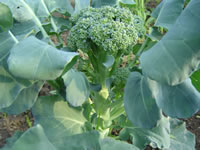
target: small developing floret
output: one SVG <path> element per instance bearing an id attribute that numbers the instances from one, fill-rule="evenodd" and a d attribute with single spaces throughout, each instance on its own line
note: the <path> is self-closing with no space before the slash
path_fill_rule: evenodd
<path id="1" fill-rule="evenodd" d="M 115 8 L 108 6 L 100 8 L 88 8 L 83 10 L 79 13 L 72 16 L 71 19 L 73 26 L 68 37 L 68 46 L 73 50 L 81 49 L 82 51 L 86 52 L 89 50 L 94 50 L 91 45 L 94 44 L 102 50 L 112 52 L 123 51 L 125 54 L 128 49 L 136 44 L 138 38 L 138 34 L 137 27 L 134 15 L 128 10 L 123 8 Z"/>
<path id="2" fill-rule="evenodd" d="M 113 84 L 118 87 L 120 87 L 120 88 L 125 86 L 127 80 L 130 73 L 130 71 L 128 67 L 121 67 L 117 69 L 116 70 L 113 76 Z"/>

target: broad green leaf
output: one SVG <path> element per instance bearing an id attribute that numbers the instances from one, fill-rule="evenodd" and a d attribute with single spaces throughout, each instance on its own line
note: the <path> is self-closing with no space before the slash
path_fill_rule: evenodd
<path id="1" fill-rule="evenodd" d="M 10 0 L 0 0 L 1 1 L 5 4 L 8 5 L 12 12 L 14 20 L 13 28 L 11 30 L 14 35 L 19 39 L 17 40 L 21 40 L 30 35 L 34 35 L 39 31 L 39 27 L 35 21 L 35 18 L 39 19 L 34 13 L 34 11 L 31 9 L 27 9 L 23 4 L 21 0 L 14 0 L 16 1 Z M 33 14 L 30 13 L 31 10 L 33 13 Z M 33 8 L 33 6 L 30 7 Z M 48 17 L 48 15 L 45 16 Z"/>
<path id="2" fill-rule="evenodd" d="M 73 9 L 71 4 L 69 0 L 33 0 L 35 1 L 30 0 L 26 0 L 26 2 L 29 6 L 34 12 L 37 16 L 37 17 L 41 18 L 50 16 L 52 12 L 57 11 L 64 14 L 64 13 L 68 12 L 68 13 L 72 14 L 74 10 Z"/>
<path id="3" fill-rule="evenodd" d="M 49 11 L 50 12 L 52 12 L 57 11 L 61 13 L 65 13 L 67 12 L 71 14 L 74 12 L 73 8 L 70 2 L 70 0 L 44 0 L 44 1 L 45 4 Z M 42 2 L 43 0 L 38 0 Z"/>
<path id="4" fill-rule="evenodd" d="M 76 109 L 69 107 L 68 103 L 63 100 L 60 97 L 56 96 L 51 96 L 47 97 L 40 97 L 33 108 L 33 113 L 35 120 L 36 125 L 37 123 L 41 124 L 44 129 L 44 131 L 50 142 L 56 147 L 60 150 L 62 150 L 63 145 L 62 144 L 60 145 L 59 143 L 64 143 L 66 138 L 73 135 L 83 133 L 85 130 L 85 126 L 86 120 L 83 115 L 82 112 Z"/>
<path id="5" fill-rule="evenodd" d="M 151 32 L 150 35 L 146 35 L 150 38 L 151 38 L 152 41 L 157 41 L 161 40 L 163 36 L 158 30 L 158 29 L 159 28 L 153 27 Z"/>
<path id="6" fill-rule="evenodd" d="M 4 33 L 0 33 L 0 92 L 0 109 L 10 106 L 15 100 L 20 92 L 25 88 L 30 86 L 33 83 L 27 80 L 23 80 L 19 78 L 14 77 L 8 70 L 7 63 L 7 58 L 10 50 L 14 45 L 15 47 L 15 42 L 9 34 L 8 32 L 2 32 Z"/>
<path id="7" fill-rule="evenodd" d="M 36 101 L 38 97 L 39 92 L 42 87 L 43 83 L 42 81 L 38 82 L 35 82 L 34 84 L 27 88 L 24 88 L 17 96 L 15 100 L 8 108 L 4 108 L 0 110 L 1 112 L 5 112 L 9 114 L 19 114 L 28 110 L 32 108 L 32 107 Z"/>
<path id="8" fill-rule="evenodd" d="M 13 23 L 13 19 L 12 14 L 9 8 L 7 8 L 9 7 L 1 3 L 0 4 L 0 31 L 3 30 L 3 31 L 8 30 L 12 27 Z"/>
<path id="9" fill-rule="evenodd" d="M 29 12 L 30 10 L 28 10 L 29 9 L 31 9 L 35 14 L 38 18 L 45 18 L 50 16 L 52 12 L 57 11 L 63 13 L 67 12 L 71 14 L 73 13 L 73 9 L 69 0 L 33 0 L 35 1 L 29 0 L 14 0 L 16 1 L 10 0 L 0 0 L 0 2 L 4 3 L 9 6 L 14 16 L 16 15 L 17 17 L 22 18 L 30 18 L 34 17 L 31 15 L 34 15 L 29 13 L 25 14 L 22 14 L 24 10 L 24 12 Z M 29 7 L 28 9 L 24 4 L 27 4 Z"/>
<path id="10" fill-rule="evenodd" d="M 128 5 L 135 5 L 136 4 L 134 0 L 119 0 L 120 3 Z"/>
<path id="11" fill-rule="evenodd" d="M 90 89 L 88 81 L 86 77 L 82 72 L 78 72 L 72 69 L 62 76 L 64 83 L 66 87 L 66 99 L 71 105 L 75 107 L 80 106 L 86 101 L 88 100 L 90 93 Z"/>
<path id="12" fill-rule="evenodd" d="M 9 2 L 12 4 L 8 5 L 9 6 L 11 5 L 12 11 L 14 19 L 18 22 L 27 22 L 33 20 L 33 18 L 34 16 L 30 14 L 29 10 L 21 3 L 21 1 L 17 0 L 17 1 L 13 3 L 14 2 Z M 18 1 L 18 3 L 16 2 Z"/>
<path id="13" fill-rule="evenodd" d="M 114 63 L 115 62 L 115 58 L 111 55 L 107 55 L 106 58 L 105 62 L 102 64 L 107 68 L 111 67 Z"/>
<path id="14" fill-rule="evenodd" d="M 153 11 L 151 15 L 153 18 L 157 19 L 160 13 L 161 9 L 162 8 L 163 8 L 164 1 L 161 1 L 160 4 L 157 5 L 157 6 Z"/>
<path id="15" fill-rule="evenodd" d="M 157 82 L 151 81 L 150 81 L 152 89 L 153 92 L 156 100 L 157 105 L 162 109 L 165 114 L 171 116 L 169 117 L 181 118 L 185 118 L 190 117 L 199 110 L 200 106 L 200 94 L 193 86 L 190 79 L 187 79 L 186 81 L 178 85 L 174 86 L 170 86 L 166 84 L 162 84 Z"/>
<path id="16" fill-rule="evenodd" d="M 61 140 L 60 140 L 58 144 L 60 145 L 59 149 L 56 147 L 58 146 L 53 146 L 51 142 L 49 141 L 47 136 L 46 136 L 42 127 L 39 124 L 34 127 L 33 127 L 28 130 L 23 134 L 18 132 L 18 133 L 8 140 L 8 144 L 6 144 L 2 150 L 34 150 L 59 150 L 69 150 L 100 150 L 99 135 L 100 134 L 96 131 L 86 132 L 82 134 L 79 134 L 67 137 Z M 64 137 L 59 137 L 62 138 Z M 27 147 L 29 146 L 30 148 Z"/>
<path id="17" fill-rule="evenodd" d="M 53 20 L 54 19 L 51 13 L 55 11 L 60 11 L 58 12 L 64 13 L 68 12 L 71 14 L 73 13 L 73 9 L 69 1 L 67 0 L 58 0 L 60 1 L 52 0 L 33 0 L 35 1 L 29 0 L 25 0 L 27 1 L 21 0 L 15 0 L 17 1 L 9 0 L 0 0 L 1 1 L 6 4 L 11 8 L 13 15 L 14 19 L 16 20 L 13 27 L 12 31 L 16 37 L 20 40 L 30 35 L 36 35 L 38 32 L 40 27 L 40 29 L 40 30 L 44 30 L 41 27 L 45 24 L 52 24 L 53 30 L 53 32 L 59 32 L 59 26 L 56 26 L 58 22 Z"/>
<path id="18" fill-rule="evenodd" d="M 187 132 L 186 126 L 184 122 L 176 119 L 170 119 L 170 137 L 171 135 L 170 140 L 170 148 L 166 149 L 163 150 L 195 150 L 195 135 L 188 131 Z"/>
<path id="19" fill-rule="evenodd" d="M 3 3 L 7 4 L 11 10 L 13 15 L 14 20 L 13 28 L 11 30 L 14 35 L 19 39 L 17 40 L 22 40 L 24 38 L 29 35 L 35 35 L 39 30 L 35 22 L 34 23 L 34 18 L 27 9 L 27 8 L 24 7 L 20 0 L 13 1 L 11 0 L 6 0 L 8 1 L 3 1 Z"/>
<path id="20" fill-rule="evenodd" d="M 14 47 L 12 48 L 8 61 L 9 70 L 16 76 L 23 78 L 37 80 L 51 80 L 55 79 L 61 75 L 64 68 L 66 64 L 70 62 L 73 57 L 77 55 L 77 53 L 68 52 L 60 51 L 44 42 L 41 41 L 32 36 L 25 39 L 18 44 Z"/>
<path id="21" fill-rule="evenodd" d="M 191 78 L 193 86 L 200 92 L 200 70 L 197 71 L 191 75 L 193 76 L 189 77 Z"/>
<path id="22" fill-rule="evenodd" d="M 130 144 L 129 144 L 125 142 L 115 140 L 111 138 L 104 138 L 106 139 L 102 139 L 100 142 L 101 146 L 101 150 L 138 150 L 140 149 L 135 146 Z"/>
<path id="23" fill-rule="evenodd" d="M 125 114 L 124 103 L 123 99 L 119 99 L 117 100 L 111 104 L 110 119 L 111 120 L 113 120 L 117 118 L 123 114 Z"/>
<path id="24" fill-rule="evenodd" d="M 150 128 L 154 127 L 157 123 L 158 119 L 159 121 L 161 117 L 160 111 L 156 104 L 155 100 L 152 96 L 152 93 L 148 84 L 146 77 L 142 76 L 140 73 L 136 72 L 132 72 L 129 77 L 126 85 L 125 90 L 124 100 L 125 110 L 127 114 L 130 121 L 136 126 L 146 128 Z"/>
<path id="25" fill-rule="evenodd" d="M 99 8 L 105 6 L 111 6 L 115 5 L 118 1 L 119 0 L 92 0 L 92 7 L 97 8 Z"/>
<path id="26" fill-rule="evenodd" d="M 60 32 L 64 30 L 69 30 L 71 27 L 71 22 L 69 20 L 62 17 L 53 17 L 55 23 L 58 29 L 58 32 Z"/>
<path id="27" fill-rule="evenodd" d="M 10 150 L 15 142 L 21 137 L 22 134 L 23 136 L 23 132 L 21 131 L 16 131 L 12 137 L 6 139 L 6 143 L 3 147 L 3 148 L 0 149 L 2 150 Z"/>
<path id="28" fill-rule="evenodd" d="M 122 130 L 120 133 L 120 138 L 123 140 L 128 140 L 131 136 L 132 143 L 139 148 L 143 150 L 148 145 L 152 146 L 154 148 L 158 148 L 162 149 L 165 148 L 169 148 L 170 144 L 170 134 L 169 136 L 170 128 L 169 119 L 163 116 L 161 120 L 160 120 L 155 128 L 151 129 L 138 128 L 133 126 L 127 127 L 123 129 Z"/>
<path id="29" fill-rule="evenodd" d="M 43 129 L 40 125 L 36 125 L 36 126 L 29 129 L 22 135 L 21 136 L 13 145 L 9 150 L 43 150 L 57 150 L 49 141 L 45 134 Z"/>
<path id="30" fill-rule="evenodd" d="M 77 13 L 81 10 L 90 6 L 90 0 L 75 0 L 75 13 Z"/>
<path id="31" fill-rule="evenodd" d="M 99 140 L 99 133 L 96 131 L 92 131 L 90 132 L 86 132 L 84 133 L 71 136 L 68 137 L 63 140 L 59 140 L 59 144 L 58 142 L 57 145 L 60 145 L 59 150 L 66 150 L 66 148 L 70 150 L 101 150 Z"/>
<path id="32" fill-rule="evenodd" d="M 10 49 L 16 44 L 14 39 L 11 37 L 9 32 L 2 32 L 4 33 L 0 33 L 0 61 L 2 62 L 9 53 Z"/>
<path id="33" fill-rule="evenodd" d="M 77 62 L 80 56 L 74 56 L 70 63 L 67 64 L 69 65 L 66 65 L 63 71 L 61 76 L 62 76 L 71 69 L 73 68 L 73 67 Z M 66 52 L 68 51 L 62 50 Z"/>
<path id="34" fill-rule="evenodd" d="M 12 27 L 11 31 L 15 36 L 18 40 L 22 40 L 27 37 L 31 35 L 37 35 L 35 34 L 39 32 L 39 29 L 35 24 L 33 20 L 28 20 L 30 21 L 19 22 L 15 22 L 13 25 L 13 29 Z"/>
<path id="35" fill-rule="evenodd" d="M 149 50 L 143 53 L 140 59 L 143 72 L 149 77 L 154 80 L 171 85 L 175 85 L 181 83 L 191 75 L 198 67 L 200 63 L 200 42 L 199 44 L 200 38 L 200 30 L 199 26 L 200 22 L 199 15 L 200 17 L 200 1 L 192 0 L 185 9 L 181 15 L 177 20 L 175 24 L 159 42 L 153 47 Z"/>
<path id="36" fill-rule="evenodd" d="M 105 120 L 109 120 L 110 118 L 110 107 L 111 101 L 109 101 L 106 99 L 100 94 L 98 93 L 100 92 L 95 92 L 93 97 L 92 98 L 94 101 L 94 108 L 97 114 L 100 114 L 101 118 L 103 118 Z"/>
<path id="37" fill-rule="evenodd" d="M 180 15 L 183 10 L 184 6 L 184 0 L 165 0 L 163 1 L 162 1 L 160 5 L 156 8 L 152 14 L 153 17 L 157 19 L 155 23 L 155 26 L 165 27 L 165 28 L 169 29 L 173 26 L 176 21 L 176 20 Z"/>

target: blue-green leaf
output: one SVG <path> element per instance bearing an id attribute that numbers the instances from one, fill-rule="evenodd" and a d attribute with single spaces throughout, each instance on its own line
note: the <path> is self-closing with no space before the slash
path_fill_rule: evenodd
<path id="1" fill-rule="evenodd" d="M 199 26 L 200 22 L 199 15 L 200 17 L 200 1 L 192 0 L 187 6 L 181 15 L 177 20 L 175 24 L 159 42 L 153 47 L 147 51 L 143 53 L 140 59 L 143 72 L 150 78 L 157 81 L 167 84 L 171 85 L 175 85 L 181 83 L 189 77 L 198 67 L 200 63 L 200 30 Z"/>
<path id="2" fill-rule="evenodd" d="M 23 136 L 23 132 L 21 131 L 16 131 L 12 137 L 6 139 L 6 145 L 4 145 L 4 147 L 0 150 L 10 150 L 15 142 L 21 137 L 22 134 Z"/>
<path id="3" fill-rule="evenodd" d="M 134 0 L 119 0 L 120 3 L 128 5 L 135 5 L 136 4 Z"/>
<path id="4" fill-rule="evenodd" d="M 42 87 L 43 83 L 42 81 L 38 82 L 35 82 L 34 84 L 27 88 L 24 88 L 17 96 L 15 100 L 9 107 L 1 109 L 0 111 L 3 112 L 5 112 L 9 114 L 19 114 L 28 110 L 30 110 L 36 101 L 38 97 L 39 92 Z"/>
<path id="5" fill-rule="evenodd" d="M 166 149 L 163 150 L 195 150 L 195 135 L 192 133 L 188 131 L 187 132 L 186 126 L 184 122 L 176 119 L 170 119 L 170 148 Z"/>
<path id="6" fill-rule="evenodd" d="M 111 67 L 114 63 L 115 59 L 112 55 L 107 55 L 106 58 L 105 62 L 102 64 L 107 68 Z"/>
<path id="7" fill-rule="evenodd" d="M 70 107 L 67 102 L 62 99 L 61 97 L 55 96 L 51 96 L 47 97 L 40 97 L 33 108 L 33 113 L 35 120 L 35 124 L 40 123 L 43 128 L 46 135 L 51 143 L 60 150 L 64 150 L 66 149 L 66 145 L 60 144 L 58 143 L 65 143 L 65 138 L 69 138 L 68 137 L 73 135 L 82 133 L 86 131 L 85 126 L 86 120 L 81 111 L 78 110 Z"/>
<path id="8" fill-rule="evenodd" d="M 18 44 L 14 47 L 12 48 L 8 61 L 9 70 L 16 76 L 23 78 L 37 80 L 51 80 L 55 79 L 61 75 L 65 65 L 71 61 L 73 57 L 77 55 L 77 53 L 60 51 L 44 42 L 41 41 L 32 36 L 25 39 Z"/>
<path id="9" fill-rule="evenodd" d="M 7 59 L 10 49 L 15 46 L 15 41 L 10 35 L 8 32 L 2 32 L 4 33 L 0 33 L 0 92 L 0 109 L 10 106 L 16 99 L 19 93 L 25 88 L 29 87 L 32 83 L 31 81 L 25 80 L 20 79 L 15 77 L 9 72 L 7 64 Z"/>
<path id="10" fill-rule="evenodd" d="M 67 144 L 67 149 L 72 150 L 101 150 L 99 140 L 100 136 L 98 132 L 96 131 L 90 131 L 92 132 L 87 132 L 80 134 L 73 135 L 68 137 L 63 140 L 61 140 L 56 144 L 61 146 L 63 147 L 59 147 L 59 150 L 66 150 L 66 146 Z M 62 136 L 61 138 L 63 138 Z"/>
<path id="11" fill-rule="evenodd" d="M 169 29 L 173 26 L 176 21 L 176 20 L 180 15 L 183 10 L 184 6 L 184 0 L 163 0 L 160 5 L 156 8 L 152 14 L 153 17 L 156 18 L 155 26 L 165 27 L 165 28 Z"/>
<path id="12" fill-rule="evenodd" d="M 34 126 L 36 127 L 31 128 L 22 135 L 20 137 L 13 145 L 9 150 L 43 150 L 41 149 L 50 150 L 57 150 L 50 142 L 46 136 L 43 129 L 40 125 Z M 7 150 L 9 149 L 4 149 Z"/>
<path id="13" fill-rule="evenodd" d="M 101 150 L 138 150 L 140 149 L 135 146 L 130 144 L 129 144 L 125 142 L 120 141 L 112 139 L 113 138 L 105 138 L 100 141 L 101 146 Z"/>
<path id="14" fill-rule="evenodd" d="M 123 140 L 129 140 L 127 139 L 131 138 L 133 144 L 139 148 L 141 149 L 145 149 L 146 146 L 149 145 L 153 147 L 154 148 L 158 148 L 162 149 L 165 148 L 169 148 L 170 144 L 170 134 L 169 136 L 170 128 L 169 119 L 162 116 L 162 119 L 160 120 L 155 128 L 151 129 L 138 128 L 134 126 L 130 126 L 125 128 L 121 130 L 120 134 L 120 138 Z"/>
<path id="15" fill-rule="evenodd" d="M 92 7 L 99 8 L 105 6 L 112 6 L 116 4 L 117 4 L 118 0 L 92 0 Z"/>
<path id="16" fill-rule="evenodd" d="M 86 77 L 83 73 L 75 71 L 75 70 L 72 69 L 62 76 L 64 83 L 66 87 L 66 99 L 71 105 L 75 107 L 80 106 L 87 100 L 88 100 L 90 92 L 90 88 L 89 83 Z"/>
<path id="17" fill-rule="evenodd" d="M 152 96 L 152 93 L 148 85 L 148 83 L 147 78 L 143 76 L 139 73 L 138 72 L 134 72 L 132 73 L 131 73 L 128 79 L 125 89 L 124 101 L 125 109 L 126 112 L 130 121 L 136 126 L 146 128 L 151 128 L 155 126 L 156 126 L 158 120 L 160 120 L 161 116 L 160 111 L 156 104 L 155 100 Z"/>
<path id="18" fill-rule="evenodd" d="M 75 0 L 75 13 L 77 13 L 81 10 L 90 6 L 90 0 Z"/>
<path id="19" fill-rule="evenodd" d="M 152 81 L 150 81 L 155 83 L 151 84 L 154 95 L 158 106 L 162 109 L 165 114 L 171 116 L 169 117 L 181 118 L 185 118 L 190 117 L 199 110 L 200 106 L 200 94 L 193 86 L 190 79 L 187 79 L 186 81 L 178 85 L 174 86 L 170 86 L 166 84 L 162 84 L 157 82 Z"/>
<path id="20" fill-rule="evenodd" d="M 5 4 L 0 3 L 0 31 L 3 30 L 3 31 L 8 30 L 12 27 L 13 23 L 13 19 L 12 14 L 8 6 L 4 5 Z"/>

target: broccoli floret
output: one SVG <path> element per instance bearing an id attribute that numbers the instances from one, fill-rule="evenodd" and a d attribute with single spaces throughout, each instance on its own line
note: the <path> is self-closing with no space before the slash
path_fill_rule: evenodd
<path id="1" fill-rule="evenodd" d="M 129 10 L 122 8 L 115 8 L 108 6 L 100 8 L 87 8 L 72 16 L 71 19 L 73 26 L 69 34 L 68 39 L 68 45 L 71 49 L 75 50 L 80 49 L 85 52 L 88 52 L 88 50 L 94 50 L 93 45 L 94 45 L 105 51 L 112 52 L 116 52 L 120 51 L 123 53 L 127 53 L 126 51 L 130 50 L 130 48 L 136 44 L 138 37 L 138 30 L 135 28 L 139 27 L 135 24 L 135 17 Z"/>
<path id="2" fill-rule="evenodd" d="M 120 87 L 120 88 L 125 86 L 127 80 L 130 73 L 130 71 L 128 67 L 121 67 L 117 69 L 116 70 L 113 76 L 113 83 L 116 87 Z"/>

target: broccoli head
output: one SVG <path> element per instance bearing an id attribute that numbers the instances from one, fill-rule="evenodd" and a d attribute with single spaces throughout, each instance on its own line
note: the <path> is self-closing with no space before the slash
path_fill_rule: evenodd
<path id="1" fill-rule="evenodd" d="M 116 52 L 120 51 L 126 54 L 130 47 L 134 46 L 136 44 L 138 37 L 138 32 L 135 17 L 128 9 L 120 8 L 115 8 L 108 6 L 100 8 L 87 8 L 72 16 L 71 19 L 73 26 L 69 34 L 67 43 L 69 47 L 73 50 L 81 49 L 82 51 L 86 52 L 89 50 L 93 50 L 95 49 L 91 46 L 94 45 L 105 51 Z"/>

